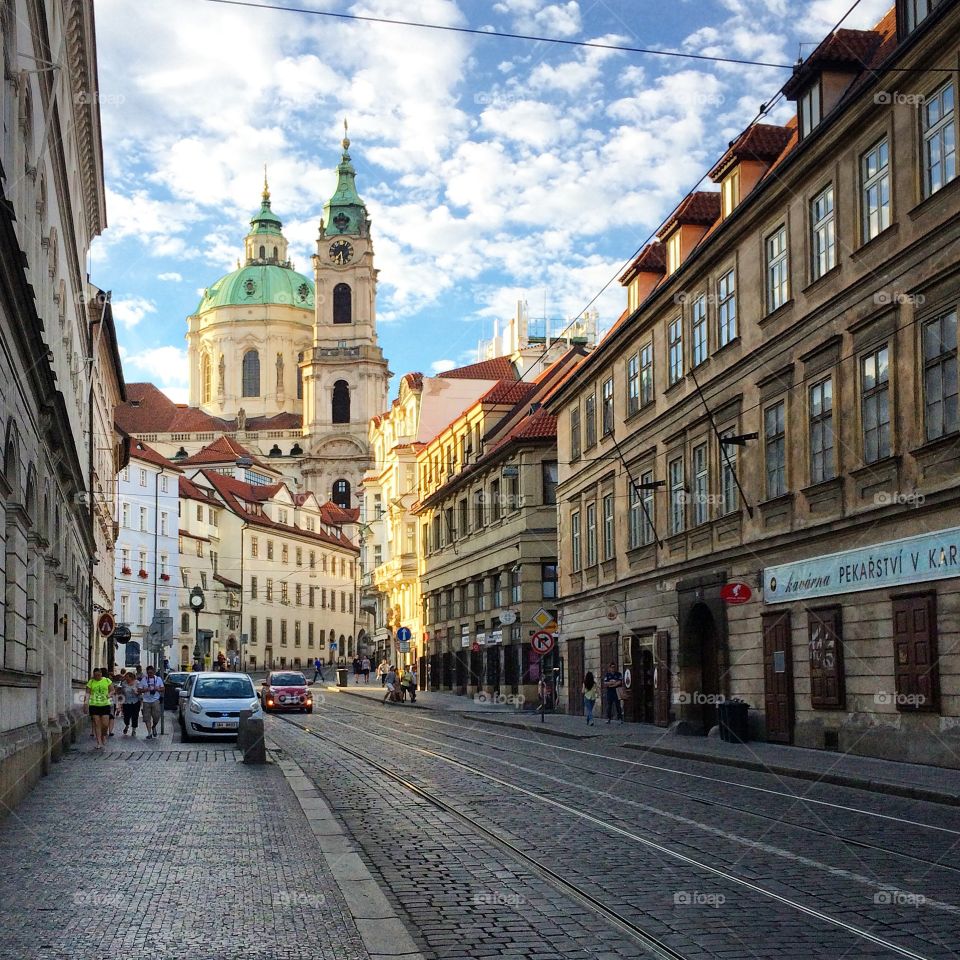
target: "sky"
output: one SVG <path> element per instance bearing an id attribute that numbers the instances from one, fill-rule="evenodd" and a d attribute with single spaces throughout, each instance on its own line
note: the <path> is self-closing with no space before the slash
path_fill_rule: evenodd
<path id="1" fill-rule="evenodd" d="M 595 300 L 602 332 L 623 312 L 625 293 L 615 279 L 636 252 L 790 75 L 789 69 L 719 63 L 485 35 L 504 32 L 784 64 L 808 54 L 850 7 L 852 0 L 308 0 L 276 0 L 276 5 L 479 29 L 482 36 L 223 4 L 209 0 L 95 0 L 108 227 L 91 249 L 90 279 L 111 293 L 127 381 L 152 380 L 179 403 L 187 397 L 186 324 L 204 288 L 235 267 L 268 167 L 273 210 L 281 217 L 296 269 L 309 274 L 323 204 L 333 191 L 345 116 L 359 191 L 369 208 L 379 280 L 377 310 L 380 342 L 395 378 L 414 370 L 428 374 L 476 360 L 477 346 L 526 299 L 531 319 L 547 318 L 555 333 Z M 893 0 L 862 0 L 842 25 L 861 29 L 875 24 Z M 793 112 L 793 104 L 780 102 L 766 119 L 783 123 Z"/>

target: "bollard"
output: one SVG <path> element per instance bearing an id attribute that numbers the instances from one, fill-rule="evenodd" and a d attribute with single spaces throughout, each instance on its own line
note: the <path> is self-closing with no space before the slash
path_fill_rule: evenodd
<path id="1" fill-rule="evenodd" d="M 264 723 L 262 718 L 252 719 L 252 711 L 243 709 L 240 713 L 237 742 L 237 749 L 243 753 L 243 762 L 249 764 L 266 764 L 266 756 L 264 734 Z"/>

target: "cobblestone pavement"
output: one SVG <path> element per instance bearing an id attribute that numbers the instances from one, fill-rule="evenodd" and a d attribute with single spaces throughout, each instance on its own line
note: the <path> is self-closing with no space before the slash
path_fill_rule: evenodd
<path id="1" fill-rule="evenodd" d="M 296 720 L 337 741 L 346 751 L 274 718 L 268 734 L 296 759 L 348 825 L 414 929 L 426 956 L 455 960 L 468 957 L 641 956 L 644 950 L 450 813 L 443 812 L 370 768 L 363 757 L 373 758 L 491 827 L 688 958 L 878 958 L 900 956 L 954 958 L 960 939 L 960 874 L 955 866 L 960 830 L 960 809 L 668 757 L 645 758 L 606 739 L 601 744 L 539 739 L 526 732 L 473 724 L 468 720 L 330 696 L 314 716 Z M 887 942 L 875 943 L 774 897 L 821 912 Z M 467 766 L 454 766 L 423 750 L 459 759 Z M 738 885 L 731 877 L 741 878 L 767 893 Z M 545 796 L 569 807 L 567 811 L 544 801 Z"/>
<path id="2" fill-rule="evenodd" d="M 277 766 L 247 767 L 238 761 L 232 744 L 181 745 L 169 733 L 155 741 L 125 741 L 118 733 L 104 752 L 94 752 L 86 735 L 0 826 L 0 959 L 5 960 L 203 960 L 368 959 L 347 906 L 322 857 L 313 850 L 313 836 L 293 793 Z"/>

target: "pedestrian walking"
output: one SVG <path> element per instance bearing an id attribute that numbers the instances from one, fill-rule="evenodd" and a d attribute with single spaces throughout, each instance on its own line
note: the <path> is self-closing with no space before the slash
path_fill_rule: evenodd
<path id="1" fill-rule="evenodd" d="M 377 670 L 377 675 L 380 680 L 381 686 L 385 685 L 388 669 L 388 664 L 386 659 L 384 657 L 378 665 Z"/>
<path id="2" fill-rule="evenodd" d="M 411 676 L 410 677 L 409 667 L 402 667 L 400 674 L 400 689 L 401 701 L 405 702 L 410 692 Z"/>
<path id="3" fill-rule="evenodd" d="M 111 679 L 99 668 L 95 668 L 87 685 L 87 691 L 85 697 L 85 701 L 91 721 L 95 742 L 95 749 L 102 749 L 107 737 L 109 719 L 113 709 L 114 700 L 113 685 Z"/>
<path id="4" fill-rule="evenodd" d="M 396 700 L 398 695 L 398 689 L 396 667 L 391 665 L 388 670 L 385 681 L 386 692 L 382 702 Z"/>
<path id="5" fill-rule="evenodd" d="M 138 685 L 142 696 L 142 704 L 141 709 L 148 740 L 158 738 L 157 725 L 161 719 L 162 707 L 161 699 L 164 689 L 164 681 L 156 675 L 154 665 L 148 665 L 145 677 L 140 680 Z"/>
<path id="6" fill-rule="evenodd" d="M 355 657 L 352 662 L 352 667 L 354 676 L 354 680 L 355 684 L 359 683 L 360 674 L 361 672 L 361 662 L 359 658 Z"/>
<path id="7" fill-rule="evenodd" d="M 319 679 L 321 683 L 326 683 L 323 668 L 323 662 L 318 656 L 314 661 L 314 675 L 313 679 L 315 683 Z"/>
<path id="8" fill-rule="evenodd" d="M 583 702 L 587 725 L 594 725 L 593 715 L 598 695 L 598 690 L 593 672 L 587 672 L 584 679 L 582 690 Z"/>
<path id="9" fill-rule="evenodd" d="M 607 724 L 611 723 L 615 708 L 619 723 L 623 724 L 623 715 L 620 700 L 619 690 L 623 684 L 622 674 L 617 670 L 615 662 L 611 662 L 603 678 L 603 685 L 605 689 L 605 712 L 607 719 Z"/>
<path id="10" fill-rule="evenodd" d="M 369 684 L 369 679 L 371 668 L 371 663 L 368 657 L 364 656 L 361 662 L 361 670 L 365 684 Z"/>
<path id="11" fill-rule="evenodd" d="M 410 674 L 410 683 L 409 690 L 412 704 L 416 702 L 416 695 L 418 684 L 418 674 L 416 665 L 415 663 L 411 665 L 409 670 Z"/>
<path id="12" fill-rule="evenodd" d="M 127 736 L 132 725 L 132 735 L 135 739 L 137 733 L 142 695 L 133 671 L 128 671 L 119 686 L 119 695 L 124 723 L 123 736 Z"/>

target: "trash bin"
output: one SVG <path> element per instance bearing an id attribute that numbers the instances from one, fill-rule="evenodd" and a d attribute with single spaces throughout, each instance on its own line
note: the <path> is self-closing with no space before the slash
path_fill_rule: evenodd
<path id="1" fill-rule="evenodd" d="M 729 700 L 718 704 L 718 721 L 720 737 L 724 742 L 745 743 L 748 739 L 748 713 L 749 707 L 747 703 L 741 700 Z"/>
<path id="2" fill-rule="evenodd" d="M 337 668 L 337 687 L 348 687 L 348 670 L 345 668 Z"/>

